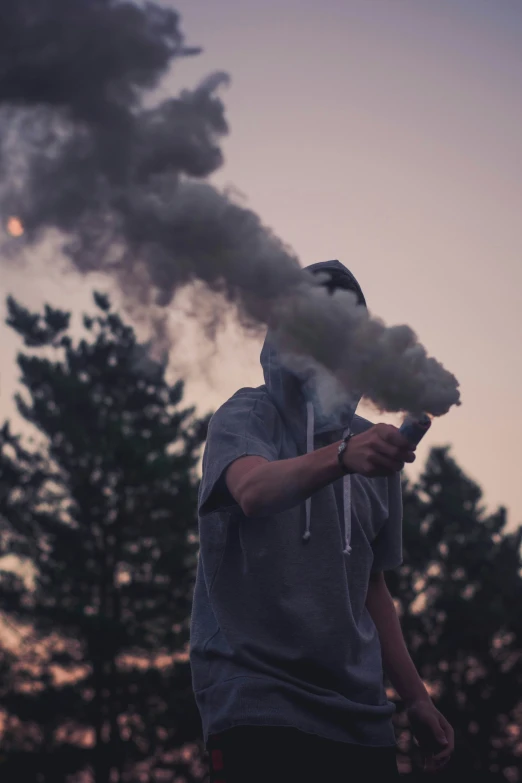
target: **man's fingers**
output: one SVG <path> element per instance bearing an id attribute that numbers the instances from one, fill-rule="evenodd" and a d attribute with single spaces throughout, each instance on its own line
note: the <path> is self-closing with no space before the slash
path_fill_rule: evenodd
<path id="1" fill-rule="evenodd" d="M 390 472 L 400 471 L 404 466 L 406 453 L 380 436 L 373 444 L 373 453 L 370 459 L 375 466 Z"/>
<path id="2" fill-rule="evenodd" d="M 402 450 L 411 450 L 411 443 L 397 428 L 390 425 L 380 425 L 379 431 L 379 435 L 390 444 Z"/>
<path id="3" fill-rule="evenodd" d="M 446 749 L 437 754 L 427 753 L 425 754 L 423 767 L 425 772 L 435 772 L 443 768 L 449 761 L 452 755 L 450 749 L 446 747 Z"/>
<path id="4" fill-rule="evenodd" d="M 415 461 L 416 457 L 415 453 L 411 449 L 405 451 L 389 444 L 386 442 L 381 440 L 375 444 L 375 448 L 374 453 L 380 457 L 385 457 L 397 463 L 401 463 L 402 465 L 406 462 L 411 463 Z"/>
<path id="5" fill-rule="evenodd" d="M 415 459 L 415 448 L 396 428 L 385 426 L 376 430 L 379 437 L 375 439 L 373 446 L 375 451 L 392 459 L 404 462 L 413 462 Z"/>
<path id="6" fill-rule="evenodd" d="M 449 759 L 452 754 L 452 749 L 448 746 L 443 750 L 433 755 L 434 760 L 438 762 L 444 759 Z"/>
<path id="7" fill-rule="evenodd" d="M 442 768 L 449 761 L 454 749 L 454 731 L 450 724 L 441 716 L 439 720 L 439 727 L 436 736 L 437 742 L 444 748 L 433 756 L 433 761 L 437 769 Z"/>
<path id="8" fill-rule="evenodd" d="M 452 753 L 455 746 L 455 739 L 454 730 L 450 723 L 442 716 L 441 724 L 443 728 L 448 741 L 449 748 Z"/>
<path id="9" fill-rule="evenodd" d="M 414 446 L 406 441 L 406 447 L 400 447 L 395 444 L 391 443 L 382 437 L 380 437 L 375 439 L 374 443 L 372 444 L 375 451 L 390 457 L 403 457 L 407 454 L 414 454 Z"/>
<path id="10" fill-rule="evenodd" d="M 426 772 L 431 773 L 435 772 L 437 768 L 435 763 L 434 760 L 433 756 L 426 756 L 424 757 L 423 766 L 423 771 Z"/>
<path id="11" fill-rule="evenodd" d="M 380 475 L 384 475 L 388 473 L 400 472 L 404 466 L 404 462 L 396 459 L 393 459 L 383 454 L 377 453 L 371 458 L 371 462 L 375 468 L 376 472 Z"/>
<path id="12" fill-rule="evenodd" d="M 434 707 L 430 709 L 421 704 L 416 711 L 413 707 L 410 711 L 410 721 L 414 735 L 420 747 L 424 762 L 424 771 L 429 772 L 436 772 L 444 767 L 449 761 L 454 749 L 454 733 L 450 724 Z"/>
<path id="13" fill-rule="evenodd" d="M 401 450 L 383 438 L 379 437 L 381 438 L 376 439 L 373 447 L 376 453 L 387 457 L 391 459 L 396 458 L 400 453 L 401 455 Z"/>
<path id="14" fill-rule="evenodd" d="M 439 769 L 445 766 L 450 760 L 451 754 L 445 755 L 437 755 L 433 757 L 433 764 L 436 769 Z"/>
<path id="15" fill-rule="evenodd" d="M 416 731 L 421 747 L 425 753 L 432 756 L 438 753 L 445 751 L 449 748 L 449 744 L 445 729 L 439 722 L 437 715 L 433 712 L 424 716 L 422 725 Z"/>

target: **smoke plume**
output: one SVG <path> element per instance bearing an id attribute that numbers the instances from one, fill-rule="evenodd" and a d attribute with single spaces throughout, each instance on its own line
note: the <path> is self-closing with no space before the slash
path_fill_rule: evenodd
<path id="1" fill-rule="evenodd" d="M 142 4 L 121 0 L 2 0 L 0 11 L 0 215 L 5 226 L 10 216 L 17 216 L 24 228 L 23 236 L 6 240 L 10 245 L 37 244 L 53 229 L 63 238 L 63 251 L 79 273 L 103 272 L 117 281 L 129 304 L 155 324 L 159 341 L 167 339 L 158 312 L 170 305 L 179 289 L 197 281 L 228 299 L 244 325 L 267 325 L 274 329 L 284 355 L 304 357 L 332 371 L 342 384 L 360 391 L 385 411 L 426 411 L 439 416 L 459 401 L 458 381 L 434 359 L 429 358 L 409 326 L 388 328 L 356 304 L 351 292 L 339 291 L 332 297 L 302 270 L 296 257 L 253 213 L 205 181 L 223 162 L 219 141 L 229 131 L 219 89 L 229 78 L 222 72 L 211 75 L 194 89 L 150 106 L 154 89 L 176 60 L 198 52 L 185 46 L 177 14 L 152 2 Z"/>

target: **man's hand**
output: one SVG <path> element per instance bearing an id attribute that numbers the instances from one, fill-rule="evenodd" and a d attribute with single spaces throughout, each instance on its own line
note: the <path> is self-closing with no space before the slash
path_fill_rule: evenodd
<path id="1" fill-rule="evenodd" d="M 382 476 L 387 476 L 403 469 L 405 462 L 412 463 L 415 459 L 415 448 L 400 432 L 395 426 L 380 423 L 374 426 L 365 432 L 351 438 L 343 455 L 343 461 L 348 471 L 372 478 Z"/>
<path id="2" fill-rule="evenodd" d="M 449 761 L 454 749 L 454 733 L 452 727 L 444 717 L 435 707 L 431 701 L 423 700 L 413 703 L 406 709 L 412 732 L 418 743 L 424 759 L 424 771 L 433 773 L 439 770 Z"/>

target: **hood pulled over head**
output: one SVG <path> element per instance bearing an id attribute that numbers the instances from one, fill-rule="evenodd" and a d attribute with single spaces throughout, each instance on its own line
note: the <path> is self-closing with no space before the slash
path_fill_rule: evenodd
<path id="1" fill-rule="evenodd" d="M 310 371 L 311 364 L 304 363 L 302 372 L 299 368 L 299 362 L 292 362 L 292 369 L 286 366 L 278 352 L 272 332 L 269 329 L 261 354 L 261 359 L 266 387 L 282 418 L 291 431 L 300 448 L 304 449 L 306 435 L 307 405 L 312 405 L 314 414 L 314 433 L 343 429 L 349 427 L 360 397 L 352 396 L 344 389 L 333 375 L 326 370 L 315 367 Z M 349 270 L 337 260 L 332 260 L 313 264 L 303 269 L 303 275 L 312 275 L 332 293 L 337 289 L 349 290 L 355 293 L 360 305 L 366 306 L 365 298 L 358 282 Z M 320 401 L 326 398 L 332 400 L 332 406 L 326 411 Z"/>
<path id="2" fill-rule="evenodd" d="M 354 276 L 342 263 L 337 260 L 330 260 L 332 261 L 319 262 L 306 267 L 304 271 L 312 274 L 318 277 L 323 278 L 322 283 L 332 294 L 335 289 L 340 289 L 352 291 L 357 295 L 358 303 L 362 305 L 366 306 L 366 301 L 360 285 Z"/>

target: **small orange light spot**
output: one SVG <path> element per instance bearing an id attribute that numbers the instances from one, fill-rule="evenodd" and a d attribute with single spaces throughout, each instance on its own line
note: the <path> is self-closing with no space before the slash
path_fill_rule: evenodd
<path id="1" fill-rule="evenodd" d="M 24 228 L 22 223 L 20 219 L 14 216 L 10 216 L 7 222 L 7 230 L 10 235 L 14 237 L 18 237 L 22 236 L 24 232 Z"/>

